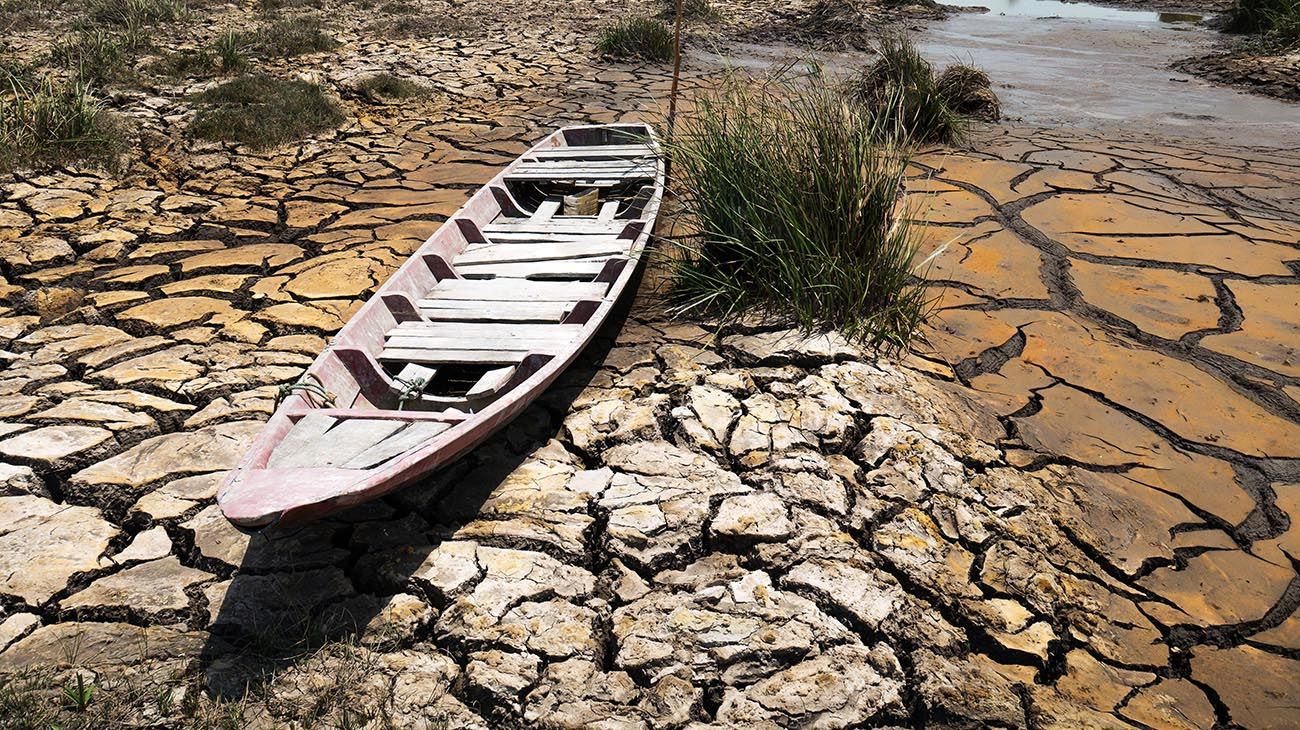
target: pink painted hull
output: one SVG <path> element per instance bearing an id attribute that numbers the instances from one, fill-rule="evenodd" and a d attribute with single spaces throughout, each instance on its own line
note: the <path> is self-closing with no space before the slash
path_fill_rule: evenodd
<path id="1" fill-rule="evenodd" d="M 653 229 L 663 189 L 663 160 L 655 155 L 652 175 L 645 183 L 653 186 L 653 193 L 634 222 L 644 222 L 628 241 L 627 261 L 594 311 L 585 321 L 571 347 L 551 357 L 489 405 L 457 422 L 436 412 L 374 408 L 366 397 L 377 388 L 392 387 L 381 375 L 355 366 L 373 360 L 383 346 L 384 336 L 398 321 L 383 297 L 396 294 L 417 301 L 436 282 L 424 257 L 431 254 L 451 262 L 468 244 L 457 221 L 468 220 L 481 228 L 502 216 L 512 201 L 501 199 L 506 177 L 521 163 L 518 159 L 482 188 L 405 263 L 350 320 L 306 372 L 335 399 L 325 410 L 315 394 L 299 390 L 284 400 L 217 494 L 224 515 L 240 529 L 253 530 L 291 526 L 376 498 L 411 483 L 465 454 L 511 421 L 549 387 L 590 342 L 632 281 L 638 260 Z M 304 413 L 319 412 L 342 418 L 389 419 L 408 421 L 450 420 L 453 425 L 426 442 L 370 470 L 329 467 L 267 468 L 269 457 Z M 657 152 L 652 130 L 639 124 L 564 128 L 547 137 L 520 159 L 540 150 L 593 143 L 582 140 L 643 133 Z"/>

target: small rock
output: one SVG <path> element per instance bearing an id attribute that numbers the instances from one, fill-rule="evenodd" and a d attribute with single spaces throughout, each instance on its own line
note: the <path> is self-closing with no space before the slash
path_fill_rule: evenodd
<path id="1" fill-rule="evenodd" d="M 712 523 L 711 530 L 715 536 L 725 539 L 741 539 L 754 542 L 781 541 L 787 539 L 792 535 L 793 527 L 784 504 L 776 495 L 768 493 L 757 493 L 730 497 L 723 501 Z"/>

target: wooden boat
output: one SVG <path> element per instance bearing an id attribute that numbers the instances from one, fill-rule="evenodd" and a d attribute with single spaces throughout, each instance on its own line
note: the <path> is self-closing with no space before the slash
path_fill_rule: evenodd
<path id="1" fill-rule="evenodd" d="M 591 340 L 630 281 L 654 225 L 662 194 L 664 167 L 657 139 L 648 125 L 620 124 L 563 128 L 536 145 L 492 179 L 417 250 L 339 332 L 297 383 L 282 389 L 283 401 L 217 495 L 221 510 L 232 523 L 245 531 L 289 526 L 378 497 L 411 482 L 468 451 L 508 423 L 549 386 Z"/>

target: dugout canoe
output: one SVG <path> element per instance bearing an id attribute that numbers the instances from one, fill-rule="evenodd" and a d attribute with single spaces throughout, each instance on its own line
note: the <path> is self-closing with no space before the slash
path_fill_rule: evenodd
<path id="1" fill-rule="evenodd" d="M 283 399 L 244 457 L 217 492 L 220 509 L 235 526 L 250 531 L 288 527 L 373 499 L 408 484 L 464 454 L 510 422 L 576 359 L 625 292 L 653 229 L 664 188 L 664 163 L 653 129 L 643 124 L 562 127 L 518 158 L 478 191 L 405 262 L 340 330 L 299 381 L 282 389 Z"/>

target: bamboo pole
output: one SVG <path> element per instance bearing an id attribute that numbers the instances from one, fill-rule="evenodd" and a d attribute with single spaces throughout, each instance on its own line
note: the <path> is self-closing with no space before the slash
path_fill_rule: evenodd
<path id="1" fill-rule="evenodd" d="M 671 153 L 671 143 L 674 133 L 676 110 L 681 63 L 681 39 L 684 10 L 684 0 L 675 0 L 674 60 L 670 90 L 669 107 L 666 125 L 666 140 L 669 144 L 669 153 L 665 161 L 665 183 L 667 183 L 671 175 L 672 158 Z"/>

